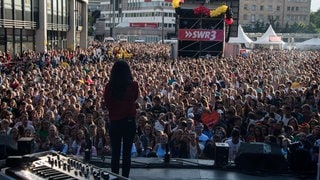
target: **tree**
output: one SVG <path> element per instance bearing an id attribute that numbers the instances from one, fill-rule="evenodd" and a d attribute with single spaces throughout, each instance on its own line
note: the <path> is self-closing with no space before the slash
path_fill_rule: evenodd
<path id="1" fill-rule="evenodd" d="M 273 16 L 269 16 L 268 19 L 269 23 L 264 24 L 264 22 L 258 21 L 257 21 L 253 24 L 245 26 L 242 27 L 244 31 L 249 33 L 254 32 L 258 32 L 262 33 L 266 31 L 266 30 L 269 26 L 270 23 L 276 32 L 287 33 L 320 33 L 320 8 L 319 10 L 310 14 L 310 21 L 309 25 L 298 23 L 297 22 L 289 26 L 289 22 L 286 22 L 285 27 L 280 28 L 280 24 L 278 20 Z"/>
<path id="2" fill-rule="evenodd" d="M 96 21 L 100 16 L 101 13 L 100 10 L 96 10 L 90 13 L 89 11 L 88 22 L 89 26 L 88 30 L 88 34 L 89 36 L 93 36 L 94 35 L 94 31 L 93 26 L 95 25 Z"/>
<path id="3" fill-rule="evenodd" d="M 90 13 L 89 12 L 88 21 L 89 25 L 92 26 L 96 23 L 96 21 L 100 16 L 101 13 L 100 10 L 96 10 L 94 11 Z"/>
<path id="4" fill-rule="evenodd" d="M 320 33 L 320 8 L 318 11 L 314 12 L 311 13 L 310 18 L 310 24 L 315 31 L 319 33 Z"/>

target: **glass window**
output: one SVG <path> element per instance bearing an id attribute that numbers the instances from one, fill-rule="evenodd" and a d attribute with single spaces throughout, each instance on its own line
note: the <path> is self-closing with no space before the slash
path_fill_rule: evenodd
<path id="1" fill-rule="evenodd" d="M 15 40 L 16 42 L 20 42 L 21 38 L 21 29 L 15 29 L 14 32 L 15 30 L 15 34 L 14 37 L 15 35 Z"/>
<path id="2" fill-rule="evenodd" d="M 15 0 L 14 3 L 16 11 L 17 10 L 22 10 L 22 4 L 21 0 Z"/>
<path id="3" fill-rule="evenodd" d="M 252 5 L 251 8 L 252 11 L 256 11 L 256 5 Z"/>
<path id="4" fill-rule="evenodd" d="M 48 0 L 47 3 L 47 14 L 51 14 L 52 12 L 51 0 Z"/>
<path id="5" fill-rule="evenodd" d="M 53 0 L 53 2 L 52 11 L 54 15 L 57 15 L 57 0 Z"/>
<path id="6" fill-rule="evenodd" d="M 3 18 L 4 6 L 3 8 L 2 3 L 0 3 L 0 19 L 4 19 Z"/>
<path id="7" fill-rule="evenodd" d="M 34 48 L 34 46 L 33 42 L 22 42 L 22 48 L 23 52 L 25 50 L 34 50 L 33 46 Z"/>
<path id="8" fill-rule="evenodd" d="M 24 0 L 24 10 L 27 11 L 31 11 L 31 0 Z"/>
<path id="9" fill-rule="evenodd" d="M 7 37 L 6 35 L 7 39 L 7 50 L 11 51 L 9 52 L 14 52 L 13 49 L 14 51 L 13 42 L 13 29 L 9 28 L 7 30 Z"/>
<path id="10" fill-rule="evenodd" d="M 63 13 L 63 17 L 64 19 L 63 24 L 69 24 L 69 4 L 67 0 L 62 0 Z"/>
<path id="11" fill-rule="evenodd" d="M 30 0 L 24 0 L 24 20 L 27 21 L 31 21 L 32 20 L 31 15 L 31 7 Z"/>
<path id="12" fill-rule="evenodd" d="M 0 28 L 0 50 L 3 51 L 5 50 L 6 41 L 5 34 L 5 29 L 4 28 Z"/>
<path id="13" fill-rule="evenodd" d="M 7 44 L 7 50 L 11 52 L 11 53 L 15 53 L 14 52 L 13 42 L 12 41 L 8 41 Z"/>
<path id="14" fill-rule="evenodd" d="M 52 3 L 53 1 L 52 6 L 52 10 L 53 18 L 52 16 L 53 20 L 52 23 L 57 24 L 58 18 L 57 16 L 58 12 L 57 14 L 58 8 L 57 10 L 58 7 L 57 0 L 53 0 Z"/>
<path id="15" fill-rule="evenodd" d="M 256 18 L 255 14 L 252 14 L 251 17 L 251 22 L 255 22 L 256 20 Z"/>
<path id="16" fill-rule="evenodd" d="M 62 11 L 63 13 L 62 5 L 62 1 L 58 1 L 58 22 L 56 23 L 61 24 L 63 24 Z"/>
<path id="17" fill-rule="evenodd" d="M 20 40 L 19 42 L 15 42 L 15 46 L 14 51 L 15 49 L 15 54 L 20 54 L 20 56 L 22 52 L 21 48 L 22 48 Z"/>
<path id="18" fill-rule="evenodd" d="M 15 19 L 18 20 L 23 20 L 22 9 L 22 4 L 21 0 L 18 0 L 14 1 L 15 5 L 14 3 L 15 7 Z"/>
<path id="19" fill-rule="evenodd" d="M 5 9 L 5 15 L 4 15 L 6 19 L 13 19 L 12 11 L 13 13 L 12 9 Z"/>
<path id="20" fill-rule="evenodd" d="M 246 14 L 244 14 L 243 17 L 244 20 L 248 20 L 248 15 Z"/>
<path id="21" fill-rule="evenodd" d="M 4 8 L 8 9 L 12 9 L 12 0 L 4 0 Z"/>
<path id="22" fill-rule="evenodd" d="M 244 4 L 244 10 L 248 10 L 248 5 L 246 4 Z"/>
<path id="23" fill-rule="evenodd" d="M 37 0 L 31 0 L 32 5 L 31 9 L 32 7 L 32 14 L 33 12 L 32 17 L 32 21 L 39 22 L 39 1 Z"/>

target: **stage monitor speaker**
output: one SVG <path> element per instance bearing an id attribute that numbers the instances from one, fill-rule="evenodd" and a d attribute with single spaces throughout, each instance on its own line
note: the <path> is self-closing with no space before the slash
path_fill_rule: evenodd
<path id="1" fill-rule="evenodd" d="M 286 172 L 288 169 L 288 163 L 281 153 L 281 149 L 279 145 L 275 144 L 259 143 L 241 143 L 237 156 L 235 159 L 236 168 L 237 167 L 240 169 L 248 170 L 252 171 L 253 170 L 279 172 Z"/>
<path id="2" fill-rule="evenodd" d="M 21 155 L 30 154 L 34 152 L 34 138 L 30 137 L 23 137 L 18 140 L 18 154 Z"/>
<path id="3" fill-rule="evenodd" d="M 291 170 L 297 173 L 310 173 L 318 171 L 316 170 L 317 168 L 316 161 L 312 161 L 312 159 L 309 151 L 308 151 L 304 149 L 298 149 L 291 152 L 289 152 L 288 155 L 288 160 L 289 166 Z"/>
<path id="4" fill-rule="evenodd" d="M 226 143 L 215 143 L 216 148 L 215 155 L 215 161 L 214 166 L 219 167 L 224 167 L 228 165 L 229 149 L 229 145 Z"/>
<path id="5" fill-rule="evenodd" d="M 238 151 L 238 155 L 242 154 L 243 153 L 261 154 L 267 154 L 272 152 L 271 145 L 266 143 L 259 142 L 255 142 L 247 143 L 242 142 L 240 146 Z M 279 153 L 281 152 L 279 147 Z"/>

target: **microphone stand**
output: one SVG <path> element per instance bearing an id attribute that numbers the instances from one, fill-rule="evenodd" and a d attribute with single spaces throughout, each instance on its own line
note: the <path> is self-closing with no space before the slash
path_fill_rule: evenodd
<path id="1" fill-rule="evenodd" d="M 320 180 L 320 147 L 319 145 L 318 159 L 317 168 L 318 166 L 317 171 L 317 180 Z"/>
<path id="2" fill-rule="evenodd" d="M 170 154 L 169 147 L 169 143 L 166 143 L 166 151 L 165 155 L 164 160 L 165 163 L 169 163 L 170 161 Z"/>

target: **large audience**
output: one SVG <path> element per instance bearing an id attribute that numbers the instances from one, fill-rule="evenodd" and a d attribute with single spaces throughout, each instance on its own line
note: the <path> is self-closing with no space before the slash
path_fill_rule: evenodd
<path id="1" fill-rule="evenodd" d="M 170 45 L 137 43 L 104 43 L 92 41 L 87 49 L 76 48 L 75 50 L 50 50 L 43 52 L 26 51 L 21 54 L 12 55 L 9 51 L 0 53 L 1 70 L 0 83 L 0 104 L 1 136 L 11 137 L 16 145 L 21 137 L 34 137 L 34 152 L 53 150 L 70 155 L 83 155 L 86 150 L 91 150 L 92 156 L 107 156 L 111 154 L 110 142 L 108 134 L 108 111 L 103 104 L 103 91 L 108 80 L 113 62 L 123 58 L 129 62 L 134 76 L 139 83 L 141 96 L 137 102 L 138 113 L 136 117 L 137 129 L 136 137 L 132 149 L 132 155 L 136 157 L 156 157 L 163 158 L 169 151 L 172 158 L 192 158 L 215 159 L 215 147 L 217 142 L 229 144 L 229 160 L 234 162 L 241 143 L 249 143 L 262 142 L 277 145 L 281 150 L 283 157 L 288 160 L 293 151 L 301 150 L 307 153 L 311 164 L 317 164 L 320 141 L 320 100 L 319 84 L 320 80 L 320 51 L 274 50 L 253 50 L 245 56 L 229 57 L 192 58 L 182 57 L 176 60 L 170 57 Z M 19 152 L 13 146 L 1 148 L 2 156 L 14 155 Z"/>

